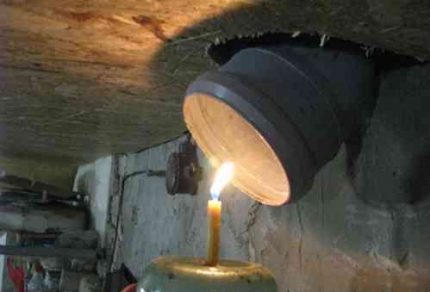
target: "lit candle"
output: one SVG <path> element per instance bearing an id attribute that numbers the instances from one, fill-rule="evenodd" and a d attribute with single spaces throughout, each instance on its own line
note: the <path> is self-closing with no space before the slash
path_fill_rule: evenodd
<path id="1" fill-rule="evenodd" d="M 208 235 L 208 253 L 207 264 L 211 266 L 215 266 L 218 264 L 219 256 L 220 236 L 221 218 L 222 203 L 219 200 L 220 193 L 226 185 L 231 179 L 233 175 L 234 168 L 234 164 L 230 162 L 226 162 L 221 165 L 217 172 L 215 176 L 214 182 L 210 190 L 211 195 L 212 199 L 208 201 L 208 226 L 209 230 Z"/>
<path id="2" fill-rule="evenodd" d="M 209 230 L 208 239 L 208 253 L 207 264 L 211 266 L 216 266 L 218 262 L 219 258 L 220 231 L 221 221 L 221 211 L 222 203 L 218 200 L 208 200 L 208 226 Z"/>

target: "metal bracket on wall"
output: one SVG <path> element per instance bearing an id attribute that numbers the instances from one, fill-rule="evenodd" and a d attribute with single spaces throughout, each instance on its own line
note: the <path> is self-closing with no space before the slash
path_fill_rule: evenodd
<path id="1" fill-rule="evenodd" d="M 190 135 L 189 135 L 186 141 L 179 146 L 179 151 L 171 154 L 168 158 L 166 176 L 166 186 L 168 194 L 172 195 L 179 194 L 185 194 L 196 195 L 198 188 L 198 184 L 202 177 L 202 169 L 199 164 L 197 154 L 197 148 Z"/>

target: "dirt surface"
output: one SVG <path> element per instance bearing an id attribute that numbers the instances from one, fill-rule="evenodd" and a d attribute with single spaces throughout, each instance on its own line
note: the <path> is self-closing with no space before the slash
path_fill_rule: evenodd
<path id="1" fill-rule="evenodd" d="M 214 0 L 116 1 L 0 0 L 0 154 L 10 161 L 16 159 L 17 163 L 26 159 L 57 165 L 59 169 L 65 169 L 63 177 L 70 176 L 70 166 L 93 160 L 108 153 L 134 151 L 179 136 L 185 129 L 181 115 L 181 104 L 186 85 L 200 73 L 214 67 L 206 54 L 207 47 L 214 42 L 224 41 L 237 36 L 250 36 L 268 32 L 284 32 L 305 31 L 333 36 L 430 60 L 430 2 L 417 0 L 317 1 L 266 1 Z M 35 174 L 38 179 L 53 180 L 52 174 Z"/>

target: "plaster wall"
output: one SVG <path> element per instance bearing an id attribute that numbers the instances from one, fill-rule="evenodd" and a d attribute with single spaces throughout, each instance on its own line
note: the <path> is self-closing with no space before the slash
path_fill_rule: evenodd
<path id="1" fill-rule="evenodd" d="M 313 186 L 306 196 L 297 203 L 280 207 L 271 207 L 260 205 L 230 185 L 222 196 L 223 205 L 222 240 L 221 257 L 260 262 L 273 272 L 281 291 L 430 291 L 430 171 L 430 65 L 396 70 L 383 76 L 377 103 L 364 138 L 342 145 L 336 157 L 321 170 L 315 178 Z M 209 197 L 208 191 L 213 172 L 207 160 L 200 153 L 200 159 L 205 174 L 197 196 L 180 195 L 168 196 L 163 178 L 139 176 L 129 179 L 124 187 L 121 224 L 116 263 L 124 262 L 137 277 L 141 277 L 144 268 L 151 260 L 161 255 L 204 256 L 206 251 L 206 204 Z M 134 154 L 129 154 L 123 157 L 124 174 L 147 169 L 158 170 L 165 169 L 168 155 L 177 149 L 181 139 Z"/>
<path id="2" fill-rule="evenodd" d="M 89 163 L 78 168 L 74 183 L 73 190 L 86 195 L 89 202 L 90 216 L 90 226 L 98 233 L 100 240 L 99 244 L 103 247 L 105 246 L 105 237 L 108 219 L 107 221 L 110 197 L 112 196 L 114 180 L 113 167 L 114 156 L 106 156 L 108 157 L 100 158 L 93 163 Z"/>

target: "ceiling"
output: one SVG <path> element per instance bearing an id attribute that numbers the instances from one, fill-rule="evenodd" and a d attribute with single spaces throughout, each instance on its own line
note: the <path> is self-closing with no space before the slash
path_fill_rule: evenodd
<path id="1" fill-rule="evenodd" d="M 430 59 L 430 2 L 413 0 L 388 0 L 346 1 L 332 0 L 310 1 L 172 0 L 123 1 L 41 0 L 0 0 L 0 161 L 7 160 L 12 171 L 25 173 L 29 170 L 17 166 L 28 160 L 33 161 L 32 176 L 48 181 L 70 178 L 74 166 L 110 153 L 135 151 L 178 136 L 185 130 L 181 115 L 181 102 L 187 84 L 200 73 L 214 66 L 205 53 L 209 44 L 240 36 L 252 36 L 267 32 L 292 32 L 297 31 L 316 32 L 398 52 L 424 59 Z M 60 169 L 56 174 L 38 174 L 33 166 L 39 164 Z"/>

